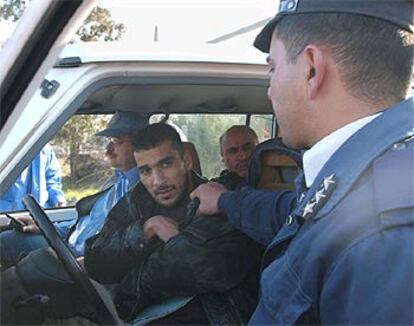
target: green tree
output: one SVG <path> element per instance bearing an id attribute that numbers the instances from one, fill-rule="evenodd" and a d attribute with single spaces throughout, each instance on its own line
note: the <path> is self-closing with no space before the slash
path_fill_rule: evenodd
<path id="1" fill-rule="evenodd" d="M 87 42 L 88 41 L 99 41 L 97 40 L 112 41 L 119 40 L 127 29 L 123 23 L 118 23 L 111 19 L 111 14 L 109 10 L 100 6 L 96 6 L 85 20 L 81 27 L 76 31 L 76 36 L 72 39 L 72 43 L 78 40 Z M 31 0 L 1 0 L 0 11 L 0 20 L 9 20 L 16 22 L 22 15 L 30 1 Z"/>
<path id="2" fill-rule="evenodd" d="M 199 115 L 172 115 L 168 118 L 182 129 L 187 135 L 189 137 L 189 141 L 193 142 L 197 149 L 201 164 L 203 175 L 209 178 L 217 176 L 224 167 L 221 158 L 219 144 L 219 138 L 225 130 L 233 125 L 245 123 L 245 116 L 241 115 L 221 115 L 219 116 L 215 115 L 201 114 Z"/>
<path id="3" fill-rule="evenodd" d="M 2 0 L 2 2 L 0 6 L 0 21 L 3 20 L 10 20 L 15 22 L 16 21 L 20 18 L 28 4 L 30 0 Z"/>
<path id="4" fill-rule="evenodd" d="M 100 147 L 99 140 L 95 135 L 99 130 L 103 130 L 109 120 L 109 116 L 77 115 L 73 117 L 64 125 L 53 139 L 53 145 L 63 147 L 67 153 L 67 157 L 70 171 L 70 184 L 73 185 L 77 184 L 81 178 L 85 175 L 84 171 L 80 171 L 81 163 L 81 156 L 83 152 L 90 153 Z M 89 175 L 92 171 L 87 171 Z"/>
<path id="5" fill-rule="evenodd" d="M 111 19 L 111 15 L 109 10 L 100 6 L 96 6 L 89 15 L 86 19 L 83 24 L 78 30 L 76 34 L 79 39 L 86 42 L 91 41 L 99 41 L 97 40 L 112 41 L 119 40 L 122 36 L 126 29 L 124 23 L 117 23 Z"/>
<path id="6" fill-rule="evenodd" d="M 95 119 L 85 116 L 76 116 L 67 122 L 54 139 L 53 143 L 67 149 L 70 169 L 70 184 L 76 184 L 79 180 L 79 173 L 76 172 L 79 165 L 81 152 L 82 147 L 95 141 L 92 136 L 99 130 L 103 128 L 108 119 L 100 117 Z M 85 42 L 102 40 L 105 41 L 114 41 L 121 38 L 126 29 L 124 23 L 118 23 L 111 19 L 111 14 L 109 10 L 100 6 L 96 6 L 85 20 L 82 26 L 79 28 L 71 42 L 81 41 Z M 0 20 L 9 20 L 15 22 L 19 19 L 30 2 L 30 0 L 0 0 Z"/>

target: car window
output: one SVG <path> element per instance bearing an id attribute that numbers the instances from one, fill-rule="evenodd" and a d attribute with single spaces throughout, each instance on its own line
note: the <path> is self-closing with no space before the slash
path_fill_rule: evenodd
<path id="1" fill-rule="evenodd" d="M 105 127 L 112 115 L 75 115 L 67 121 L 61 129 L 50 142 L 53 147 L 61 167 L 63 190 L 68 207 L 74 205 L 79 199 L 97 192 L 101 189 L 112 175 L 113 171 L 107 163 L 105 159 L 105 151 L 106 141 L 104 137 L 98 137 L 94 135 Z"/>
<path id="2" fill-rule="evenodd" d="M 210 178 L 218 176 L 225 167 L 221 159 L 219 144 L 219 137 L 230 127 L 234 125 L 245 125 L 248 118 L 246 114 L 173 114 L 168 117 L 168 122 L 179 128 L 179 133 L 184 136 L 184 140 L 191 142 L 195 145 L 200 159 L 201 167 L 204 176 Z M 260 142 L 271 137 L 272 124 L 272 115 L 268 114 L 257 114 L 250 117 L 250 126 L 257 132 Z M 164 115 L 153 115 L 149 122 L 156 122 L 161 120 Z"/>
<path id="3" fill-rule="evenodd" d="M 250 118 L 250 124 L 249 124 L 252 129 L 255 130 L 259 138 L 259 142 L 261 142 L 272 137 L 273 131 L 273 115 L 271 114 L 253 114 Z"/>

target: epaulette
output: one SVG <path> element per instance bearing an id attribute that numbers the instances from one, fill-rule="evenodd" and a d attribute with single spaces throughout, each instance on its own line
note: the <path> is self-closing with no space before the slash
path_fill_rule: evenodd
<path id="1" fill-rule="evenodd" d="M 414 207 L 414 134 L 392 145 L 390 149 L 383 155 L 373 162 L 374 194 L 375 206 L 378 214 L 397 209 L 409 209 Z M 414 223 L 414 215 L 411 218 Z"/>

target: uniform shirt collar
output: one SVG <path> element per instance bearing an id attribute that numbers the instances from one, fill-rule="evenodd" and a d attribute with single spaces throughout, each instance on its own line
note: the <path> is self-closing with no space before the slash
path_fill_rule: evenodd
<path id="1" fill-rule="evenodd" d="M 343 143 L 344 143 L 355 133 L 360 129 L 377 117 L 383 113 L 381 112 L 357 120 L 348 124 L 341 128 L 333 132 L 318 142 L 310 149 L 304 153 L 303 160 L 303 167 L 306 185 L 309 188 L 313 183 L 318 174 L 329 159 Z"/>
<path id="2" fill-rule="evenodd" d="M 117 178 L 122 177 L 127 179 L 130 185 L 134 185 L 137 183 L 138 179 L 138 168 L 136 167 L 133 168 L 125 172 L 119 171 L 121 170 L 115 170 L 115 174 Z"/>

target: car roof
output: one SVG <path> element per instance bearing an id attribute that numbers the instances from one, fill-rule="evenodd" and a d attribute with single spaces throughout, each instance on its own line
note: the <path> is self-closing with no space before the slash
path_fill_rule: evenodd
<path id="1" fill-rule="evenodd" d="M 252 48 L 247 51 L 241 52 L 236 48 L 232 47 L 226 47 L 221 45 L 201 43 L 197 44 L 189 44 L 185 46 L 175 47 L 171 51 L 171 45 L 163 43 L 135 44 L 131 44 L 127 42 L 117 41 L 115 42 L 88 42 L 69 44 L 65 47 L 59 56 L 57 66 L 73 63 L 114 62 L 148 61 L 169 62 L 200 62 L 223 63 L 232 63 L 247 64 L 266 65 L 266 55 Z"/>

